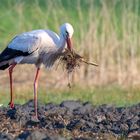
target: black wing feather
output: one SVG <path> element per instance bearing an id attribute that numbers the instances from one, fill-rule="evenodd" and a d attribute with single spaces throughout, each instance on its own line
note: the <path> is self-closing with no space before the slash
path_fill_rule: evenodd
<path id="1" fill-rule="evenodd" d="M 15 50 L 7 47 L 0 55 L 0 62 L 6 61 L 19 56 L 27 56 L 31 54 L 27 52 L 23 52 L 19 50 Z"/>

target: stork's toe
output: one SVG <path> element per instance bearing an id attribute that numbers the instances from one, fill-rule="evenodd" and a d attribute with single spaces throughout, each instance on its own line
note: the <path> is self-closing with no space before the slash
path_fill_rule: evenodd
<path id="1" fill-rule="evenodd" d="M 11 102 L 7 105 L 9 105 L 11 109 L 14 109 L 15 105 L 14 107 L 14 102 Z"/>
<path id="2" fill-rule="evenodd" d="M 40 122 L 40 121 L 36 115 L 35 115 L 31 117 L 31 121 L 36 123 Z"/>

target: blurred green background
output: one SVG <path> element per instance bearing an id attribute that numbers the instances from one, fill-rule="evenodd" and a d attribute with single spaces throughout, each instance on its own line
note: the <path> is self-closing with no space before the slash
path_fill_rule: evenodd
<path id="1" fill-rule="evenodd" d="M 73 44 L 78 53 L 84 56 L 88 61 L 92 61 L 98 63 L 100 67 L 96 68 L 91 66 L 83 65 L 77 70 L 73 76 L 73 85 L 72 89 L 67 89 L 67 77 L 64 73 L 60 67 L 57 71 L 54 69 L 50 71 L 43 69 L 40 79 L 39 96 L 39 100 L 45 102 L 55 102 L 59 103 L 63 100 L 73 99 L 78 100 L 89 101 L 95 104 L 102 104 L 106 103 L 120 105 L 128 105 L 140 102 L 140 87 L 139 89 L 140 82 L 140 78 L 139 74 L 140 68 L 140 0 L 0 0 L 0 52 L 4 49 L 10 40 L 17 34 L 36 29 L 51 29 L 59 34 L 59 26 L 65 22 L 68 22 L 72 24 L 74 28 Z M 14 72 L 14 87 L 16 103 L 23 103 L 28 100 L 33 98 L 32 84 L 34 78 L 35 68 L 32 66 L 23 65 L 25 66 L 18 66 Z M 9 98 L 9 86 L 8 71 L 0 71 L 0 103 L 7 105 Z"/>

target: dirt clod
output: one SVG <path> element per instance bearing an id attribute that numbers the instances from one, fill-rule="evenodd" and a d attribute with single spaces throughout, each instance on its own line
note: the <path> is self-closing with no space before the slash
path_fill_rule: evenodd
<path id="1" fill-rule="evenodd" d="M 32 122 L 31 118 L 34 114 L 33 101 L 30 101 L 23 105 L 15 105 L 15 109 L 12 110 L 8 108 L 4 107 L 0 107 L 0 140 L 11 140 L 15 139 L 20 140 L 29 140 L 36 139 L 40 140 L 45 139 L 54 140 L 58 138 L 63 140 L 67 137 L 73 139 L 96 139 L 94 140 L 101 139 L 112 139 L 126 137 L 133 139 L 132 137 L 140 137 L 140 122 L 140 104 L 135 105 L 128 107 L 117 107 L 110 105 L 93 106 L 93 105 L 87 102 L 83 103 L 79 101 L 64 101 L 59 105 L 51 103 L 44 105 L 38 104 L 38 108 L 39 118 L 40 122 L 36 123 Z"/>

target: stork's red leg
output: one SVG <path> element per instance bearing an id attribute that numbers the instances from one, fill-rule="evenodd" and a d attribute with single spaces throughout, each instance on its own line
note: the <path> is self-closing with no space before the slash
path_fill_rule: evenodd
<path id="1" fill-rule="evenodd" d="M 14 106 L 13 95 L 13 91 L 12 80 L 12 76 L 13 68 L 17 65 L 15 64 L 17 63 L 13 64 L 9 67 L 9 71 L 10 83 L 10 104 L 9 102 L 10 108 L 12 108 L 13 110 Z"/>
<path id="2" fill-rule="evenodd" d="M 40 69 L 41 68 L 37 68 L 36 74 L 34 82 L 34 102 L 35 116 L 36 120 L 38 120 L 37 107 L 37 96 L 38 82 Z"/>

